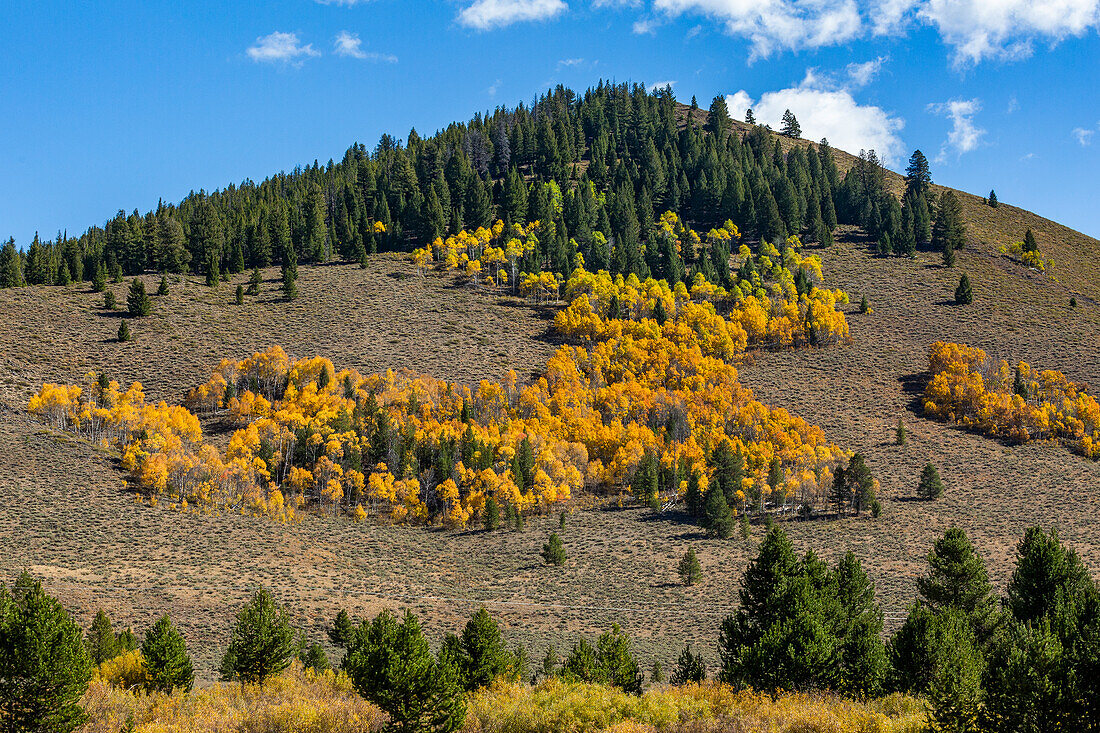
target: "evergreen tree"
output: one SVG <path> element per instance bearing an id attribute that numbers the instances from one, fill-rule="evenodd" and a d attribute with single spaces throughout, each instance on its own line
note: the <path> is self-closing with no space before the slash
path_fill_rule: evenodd
<path id="1" fill-rule="evenodd" d="M 987 205 L 993 208 L 998 208 L 999 203 L 996 194 L 994 190 L 991 190 L 987 199 Z"/>
<path id="2" fill-rule="evenodd" d="M 92 292 L 102 292 L 106 289 L 107 275 L 106 269 L 102 260 L 97 260 L 92 279 Z"/>
<path id="3" fill-rule="evenodd" d="M 1061 605 L 1068 603 L 1092 590 L 1092 582 L 1088 572 L 1075 553 L 1060 542 L 1056 528 L 1047 534 L 1038 525 L 1028 529 L 1017 548 L 1017 563 L 1007 590 L 1005 606 L 1015 619 L 1022 623 L 1036 622 L 1059 615 Z"/>
<path id="4" fill-rule="evenodd" d="M 906 170 L 905 180 L 906 184 L 905 196 L 914 195 L 927 196 L 931 189 L 932 182 L 928 160 L 919 149 L 914 151 L 909 160 Z"/>
<path id="5" fill-rule="evenodd" d="M 364 622 L 358 630 L 345 658 L 344 667 L 356 691 L 389 715 L 390 721 L 386 729 L 398 733 L 448 733 L 460 729 L 465 719 L 466 703 L 457 671 L 446 660 L 433 658 L 417 618 L 407 611 L 400 624 L 390 611 L 385 611 L 369 623 Z"/>
<path id="6" fill-rule="evenodd" d="M 16 581 L 12 593 L 0 585 L 0 729 L 7 731 L 45 731 L 67 733 L 81 726 L 87 718 L 79 704 L 91 678 L 91 662 L 79 628 L 58 601 L 45 593 L 41 584 L 24 572 Z"/>
<path id="7" fill-rule="evenodd" d="M 103 662 L 114 658 L 119 653 L 117 637 L 105 612 L 102 609 L 98 610 L 86 635 L 85 640 L 92 664 L 97 666 Z"/>
<path id="8" fill-rule="evenodd" d="M 294 652 L 294 634 L 285 610 L 277 604 L 271 594 L 265 590 L 259 590 L 250 602 L 236 614 L 236 621 L 220 670 L 224 681 L 240 680 L 241 684 L 256 683 L 261 685 L 269 678 L 284 670 L 291 662 Z"/>
<path id="9" fill-rule="evenodd" d="M 495 679 L 509 675 L 512 667 L 513 658 L 505 648 L 498 625 L 483 606 L 473 616 L 466 625 L 460 638 L 461 650 L 459 672 L 467 690 L 473 690 L 489 686 Z"/>
<path id="10" fill-rule="evenodd" d="M 263 277 L 258 268 L 253 270 L 249 280 L 249 284 L 245 294 L 256 295 L 259 293 L 259 289 L 263 281 Z"/>
<path id="11" fill-rule="evenodd" d="M 875 603 L 873 585 L 853 553 L 848 552 L 841 558 L 831 578 L 838 610 L 834 627 L 838 642 L 838 689 L 847 694 L 876 695 L 885 678 L 888 665 L 885 646 L 882 641 L 883 615 Z"/>
<path id="12" fill-rule="evenodd" d="M 925 604 L 936 614 L 950 609 L 959 610 L 969 620 L 979 641 L 984 641 L 997 623 L 997 610 L 984 562 L 974 549 L 963 530 L 954 527 L 947 530 L 942 538 L 937 540 L 928 556 L 929 574 L 917 580 L 917 587 Z"/>
<path id="13" fill-rule="evenodd" d="M 238 284 L 236 288 L 235 294 L 234 301 L 236 305 L 243 305 L 244 297 L 244 289 L 242 284 Z"/>
<path id="14" fill-rule="evenodd" d="M 942 251 L 943 265 L 948 268 L 953 268 L 956 260 L 955 248 L 948 242 Z"/>
<path id="15" fill-rule="evenodd" d="M 500 520 L 499 507 L 497 501 L 494 496 L 490 496 L 486 499 L 483 517 L 483 522 L 484 528 L 488 531 L 496 530 L 500 524 Z"/>
<path id="16" fill-rule="evenodd" d="M 723 141 L 730 126 L 730 117 L 728 108 L 724 96 L 718 95 L 713 99 L 709 108 L 704 129 L 719 140 Z"/>
<path id="17" fill-rule="evenodd" d="M 132 340 L 132 335 L 128 321 L 122 320 L 120 323 L 117 333 L 117 341 L 122 342 L 127 342 Z"/>
<path id="18" fill-rule="evenodd" d="M 782 116 L 782 123 L 780 133 L 786 137 L 797 138 L 801 138 L 801 129 L 796 117 L 788 108 Z"/>
<path id="19" fill-rule="evenodd" d="M 192 688 L 194 678 L 191 661 L 187 654 L 184 640 L 168 616 L 164 615 L 146 633 L 141 648 L 146 676 L 146 684 L 150 690 L 169 693 L 176 689 L 188 691 Z"/>
<path id="20" fill-rule="evenodd" d="M 895 436 L 895 444 L 899 446 L 905 445 L 907 442 L 907 431 L 903 423 L 903 419 L 899 416 Z"/>
<path id="21" fill-rule="evenodd" d="M 955 302 L 959 305 L 967 305 L 973 303 L 973 296 L 971 284 L 968 277 L 964 272 L 961 276 L 955 292 Z"/>
<path id="22" fill-rule="evenodd" d="M 567 679 L 614 686 L 630 694 L 640 694 L 642 686 L 642 675 L 631 650 L 631 643 L 629 638 L 616 623 L 610 631 L 606 632 L 600 636 L 594 649 L 584 638 L 580 640 L 564 663 L 562 673 Z"/>
<path id="23" fill-rule="evenodd" d="M 922 499 L 931 500 L 939 498 L 943 495 L 944 487 L 937 470 L 933 464 L 927 463 L 925 467 L 923 468 L 917 490 L 917 496 Z"/>
<path id="24" fill-rule="evenodd" d="M 745 114 L 745 122 L 751 125 L 755 125 L 756 123 L 755 117 L 752 108 L 747 108 Z"/>
<path id="25" fill-rule="evenodd" d="M 144 284 L 140 279 L 135 278 L 130 285 L 129 292 L 127 298 L 128 314 L 133 318 L 148 316 L 152 308 L 152 304 L 150 299 L 146 292 Z"/>
<path id="26" fill-rule="evenodd" d="M 557 533 L 552 533 L 549 538 L 548 542 L 543 545 L 540 555 L 543 559 L 546 565 L 551 565 L 560 566 L 564 564 L 566 559 L 566 554 L 561 540 Z"/>
<path id="27" fill-rule="evenodd" d="M 984 660 L 973 631 L 964 614 L 950 610 L 941 616 L 931 627 L 931 665 L 927 696 L 930 709 L 930 729 L 946 731 L 977 731 L 983 693 L 981 685 Z"/>
<path id="28" fill-rule="evenodd" d="M 1031 229 L 1027 228 L 1023 242 L 1022 251 L 1025 252 L 1038 252 L 1039 250 L 1037 242 Z"/>
<path id="29" fill-rule="evenodd" d="M 0 288 L 21 287 L 25 285 L 23 264 L 21 255 L 15 245 L 14 238 L 9 238 L 0 251 Z"/>
<path id="30" fill-rule="evenodd" d="M 315 672 L 324 672 L 332 668 L 325 651 L 319 642 L 314 642 L 304 648 L 298 653 L 298 658 L 304 669 L 311 669 Z"/>
<path id="31" fill-rule="evenodd" d="M 345 609 L 341 609 L 337 614 L 334 620 L 333 626 L 328 632 L 329 639 L 335 646 L 346 648 L 348 647 L 356 631 L 355 625 L 352 621 L 350 616 Z"/>
<path id="32" fill-rule="evenodd" d="M 158 286 L 156 293 L 159 296 L 163 296 L 169 294 L 169 287 L 167 277 L 164 273 L 162 277 Z"/>
<path id="33" fill-rule="evenodd" d="M 683 557 L 678 565 L 677 572 L 681 580 L 685 586 L 691 586 L 702 580 L 702 569 L 693 547 L 689 546 L 688 550 Z"/>
<path id="34" fill-rule="evenodd" d="M 716 537 L 720 539 L 727 539 L 732 536 L 734 525 L 733 515 L 722 490 L 717 485 L 712 485 L 706 493 L 704 509 L 704 526 L 709 537 Z"/>
<path id="35" fill-rule="evenodd" d="M 946 254 L 948 250 L 954 251 L 962 248 L 965 244 L 965 230 L 962 220 L 961 205 L 953 192 L 947 189 L 941 196 L 938 210 L 932 229 L 931 239 L 933 248 L 945 253 L 945 265 L 949 255 Z"/>
<path id="36" fill-rule="evenodd" d="M 670 679 L 670 683 L 677 686 L 692 683 L 700 683 L 706 680 L 706 663 L 701 654 L 694 654 L 690 644 L 681 651 L 674 673 Z"/>
<path id="37" fill-rule="evenodd" d="M 697 518 L 702 515 L 704 504 L 704 500 L 700 485 L 702 476 L 698 470 L 693 467 L 689 470 L 684 500 L 687 510 L 690 515 Z"/>

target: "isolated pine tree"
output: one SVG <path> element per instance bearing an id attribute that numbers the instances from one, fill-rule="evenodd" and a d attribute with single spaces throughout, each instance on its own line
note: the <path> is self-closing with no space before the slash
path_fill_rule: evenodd
<path id="1" fill-rule="evenodd" d="M 235 301 L 234 301 L 236 305 L 243 305 L 244 297 L 244 289 L 242 284 L 238 284 L 236 288 L 235 295 Z"/>
<path id="2" fill-rule="evenodd" d="M 959 305 L 967 305 L 973 303 L 973 296 L 971 284 L 967 274 L 963 273 L 960 278 L 959 283 L 955 291 L 955 302 Z"/>
<path id="3" fill-rule="evenodd" d="M 756 121 L 754 113 L 752 109 L 748 108 L 745 113 L 745 122 L 751 125 L 755 125 Z"/>
<path id="4" fill-rule="evenodd" d="M 899 446 L 905 445 L 907 442 L 907 431 L 904 425 L 902 417 L 899 416 L 895 434 L 895 444 Z"/>
<path id="5" fill-rule="evenodd" d="M 937 470 L 933 464 L 927 463 L 922 470 L 917 490 L 917 496 L 922 499 L 931 500 L 939 498 L 943 495 L 944 487 Z"/>
<path id="6" fill-rule="evenodd" d="M 948 242 L 942 252 L 942 257 L 944 266 L 950 268 L 954 268 L 956 257 L 954 246 Z"/>
<path id="7" fill-rule="evenodd" d="M 128 312 L 130 316 L 134 318 L 147 316 L 151 312 L 152 304 L 150 299 L 146 292 L 144 284 L 140 279 L 136 278 L 132 282 L 129 289 L 127 300 Z"/>
<path id="8" fill-rule="evenodd" d="M 132 340 L 132 336 L 128 321 L 122 320 L 120 323 L 117 333 L 117 340 L 120 342 L 127 342 Z"/>
<path id="9" fill-rule="evenodd" d="M 993 208 L 997 208 L 999 204 L 995 191 L 991 190 L 987 199 L 987 205 Z"/>
<path id="10" fill-rule="evenodd" d="M 141 649 L 146 673 L 148 689 L 169 693 L 175 689 L 189 691 L 192 687 L 194 679 L 191 661 L 186 651 L 186 644 L 168 615 L 164 615 L 146 633 Z"/>
<path id="11" fill-rule="evenodd" d="M 561 540 L 557 533 L 552 533 L 549 538 L 548 542 L 544 544 L 540 553 L 546 565 L 562 566 L 566 559 L 566 554 Z"/>
<path id="12" fill-rule="evenodd" d="M 691 586 L 702 580 L 702 569 L 693 547 L 690 546 L 678 565 L 677 572 L 681 580 L 685 586 Z"/>

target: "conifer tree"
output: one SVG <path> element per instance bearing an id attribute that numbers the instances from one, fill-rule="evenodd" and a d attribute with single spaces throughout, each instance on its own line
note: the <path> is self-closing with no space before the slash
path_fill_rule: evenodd
<path id="1" fill-rule="evenodd" d="M 369 624 L 364 622 L 358 630 L 345 658 L 344 667 L 357 692 L 389 715 L 390 721 L 388 728 L 396 733 L 450 733 L 460 728 L 465 720 L 466 705 L 457 670 L 444 658 L 433 658 L 417 618 L 407 611 L 400 624 L 390 611 L 384 611 Z"/>
<path id="2" fill-rule="evenodd" d="M 557 533 L 552 533 L 549 538 L 548 542 L 543 545 L 540 554 L 546 564 L 551 565 L 560 566 L 564 564 L 566 559 L 566 555 L 562 541 Z"/>
<path id="3" fill-rule="evenodd" d="M 163 296 L 169 294 L 169 287 L 167 278 L 166 274 L 162 274 L 162 277 L 158 286 L 156 293 L 159 296 Z"/>
<path id="4" fill-rule="evenodd" d="M 1031 229 L 1027 228 L 1023 242 L 1022 251 L 1025 252 L 1037 252 L 1039 249 L 1034 235 Z"/>
<path id="5" fill-rule="evenodd" d="M 41 584 L 24 572 L 15 582 L 12 593 L 0 585 L 0 729 L 7 731 L 44 731 L 68 733 L 82 725 L 87 718 L 79 704 L 91 678 L 91 662 L 79 628 L 58 601 L 46 594 Z"/>
<path id="6" fill-rule="evenodd" d="M 952 244 L 949 241 L 945 246 L 942 252 L 943 263 L 946 268 L 953 268 L 955 264 L 956 258 L 955 250 Z"/>
<path id="7" fill-rule="evenodd" d="M 720 539 L 727 539 L 732 536 L 734 524 L 733 515 L 722 490 L 716 485 L 712 484 L 706 494 L 704 510 L 704 526 L 709 537 L 716 537 Z"/>
<path id="8" fill-rule="evenodd" d="M 483 523 L 485 530 L 490 531 L 497 529 L 500 524 L 500 516 L 498 503 L 494 496 L 490 496 L 486 499 L 483 517 Z"/>
<path id="9" fill-rule="evenodd" d="M 960 611 L 970 622 L 978 639 L 983 642 L 997 623 L 996 603 L 984 563 L 963 531 L 954 527 L 947 530 L 942 538 L 937 540 L 928 556 L 929 574 L 917 580 L 917 587 L 923 602 L 936 614 L 951 608 Z"/>
<path id="10" fill-rule="evenodd" d="M 939 498 L 943 495 L 944 487 L 937 470 L 933 464 L 927 463 L 922 470 L 917 490 L 917 496 L 922 499 L 931 500 Z"/>
<path id="11" fill-rule="evenodd" d="M 730 118 L 728 109 L 724 96 L 718 95 L 713 99 L 709 108 L 704 129 L 719 140 L 724 140 L 725 135 L 729 128 Z"/>
<path id="12" fill-rule="evenodd" d="M 895 445 L 901 446 L 907 444 L 907 431 L 904 425 L 902 417 L 899 416 L 897 426 L 895 433 Z"/>
<path id="13" fill-rule="evenodd" d="M 107 272 L 102 260 L 100 258 L 96 263 L 92 279 L 92 292 L 102 292 L 106 289 L 107 276 Z"/>
<path id="14" fill-rule="evenodd" d="M 875 695 L 884 681 L 888 665 L 885 647 L 882 642 L 883 614 L 875 603 L 874 586 L 853 553 L 848 552 L 841 558 L 830 578 L 835 594 L 837 613 L 833 627 L 838 643 L 838 689 L 844 693 L 854 695 Z"/>
<path id="15" fill-rule="evenodd" d="M 689 546 L 688 550 L 683 557 L 677 567 L 677 572 L 684 585 L 689 587 L 699 582 L 702 578 L 702 569 L 693 547 Z"/>
<path id="16" fill-rule="evenodd" d="M 509 675 L 512 667 L 513 657 L 505 648 L 499 626 L 486 609 L 482 606 L 469 620 L 463 630 L 460 640 L 461 651 L 459 666 L 459 672 L 466 689 L 471 691 L 489 686 L 495 679 Z"/>
<path id="17" fill-rule="evenodd" d="M 328 632 L 329 639 L 335 646 L 347 648 L 350 643 L 356 631 L 355 626 L 350 617 L 346 609 L 341 609 L 337 614 L 333 622 L 333 626 Z"/>
<path id="18" fill-rule="evenodd" d="M 192 688 L 194 678 L 191 661 L 187 654 L 185 642 L 167 614 L 157 621 L 146 633 L 141 649 L 146 675 L 146 683 L 149 689 L 169 693 L 176 689 L 188 691 Z"/>
<path id="19" fill-rule="evenodd" d="M 925 196 L 930 192 L 932 182 L 928 160 L 919 149 L 914 151 L 909 160 L 905 178 L 906 186 L 905 197 L 911 194 Z"/>
<path id="20" fill-rule="evenodd" d="M 1092 588 L 1092 582 L 1088 572 L 1073 550 L 1065 547 L 1059 539 L 1056 528 L 1047 534 L 1038 525 L 1028 529 L 1017 548 L 1017 563 L 1007 590 L 1005 606 L 1015 619 L 1022 623 L 1036 622 L 1044 618 L 1053 618 L 1060 609 L 1060 605 L 1089 592 Z"/>
<path id="21" fill-rule="evenodd" d="M 118 640 L 108 617 L 101 608 L 96 614 L 86 634 L 85 640 L 92 664 L 97 666 L 103 662 L 114 658 L 119 653 Z"/>
<path id="22" fill-rule="evenodd" d="M 704 505 L 704 500 L 700 485 L 702 476 L 698 470 L 693 467 L 689 470 L 687 481 L 687 485 L 684 498 L 686 507 L 689 514 L 693 517 L 697 517 L 701 516 Z"/>
<path id="23" fill-rule="evenodd" d="M 953 610 L 946 613 L 932 625 L 930 646 L 933 650 L 929 685 L 927 690 L 932 730 L 965 731 L 977 730 L 983 692 L 981 682 L 984 660 L 972 628 L 963 614 Z"/>
<path id="24" fill-rule="evenodd" d="M 314 642 L 303 648 L 298 655 L 298 659 L 301 663 L 304 669 L 310 669 L 316 672 L 324 672 L 332 668 L 325 651 L 319 642 Z"/>
<path id="25" fill-rule="evenodd" d="M 787 137 L 796 138 L 801 137 L 801 129 L 796 117 L 788 108 L 782 116 L 782 125 L 779 133 Z"/>
<path id="26" fill-rule="evenodd" d="M 700 683 L 706 680 L 706 664 L 702 654 L 695 654 L 690 644 L 680 652 L 676 667 L 670 680 L 670 684 L 678 686 L 693 683 Z"/>
<path id="27" fill-rule="evenodd" d="M 963 248 L 965 241 L 965 231 L 961 216 L 961 206 L 956 196 L 951 190 L 947 190 L 941 196 L 938 210 L 932 229 L 932 247 L 945 253 L 945 265 L 948 256 L 945 252 L 949 249 L 953 251 Z"/>
<path id="28" fill-rule="evenodd" d="M 756 124 L 755 116 L 752 109 L 748 108 L 745 113 L 745 121 L 747 124 L 754 125 Z"/>
<path id="29" fill-rule="evenodd" d="M 955 302 L 959 305 L 967 305 L 973 303 L 973 296 L 971 284 L 967 274 L 963 273 L 960 278 L 959 283 L 955 292 Z"/>
<path id="30" fill-rule="evenodd" d="M 135 278 L 130 285 L 129 292 L 127 298 L 128 314 L 133 318 L 148 316 L 152 308 L 152 304 L 150 299 L 146 292 L 144 284 L 139 278 Z"/>
<path id="31" fill-rule="evenodd" d="M 991 190 L 987 198 L 987 205 L 993 208 L 998 208 L 999 203 L 996 194 L 994 190 Z"/>
<path id="32" fill-rule="evenodd" d="M 128 321 L 122 320 L 120 323 L 117 333 L 117 341 L 122 342 L 127 342 L 132 340 L 132 336 Z"/>
<path id="33" fill-rule="evenodd" d="M 224 656 L 220 670 L 224 681 L 240 681 L 242 685 L 250 683 L 262 684 L 269 678 L 284 670 L 292 662 L 295 646 L 294 633 L 285 610 L 277 604 L 271 594 L 265 590 L 259 590 L 250 602 L 237 613 L 231 639 Z"/>
<path id="34" fill-rule="evenodd" d="M 243 305 L 244 297 L 244 289 L 242 284 L 238 284 L 236 288 L 234 301 L 236 305 Z"/>
<path id="35" fill-rule="evenodd" d="M 249 280 L 249 284 L 245 294 L 256 295 L 259 293 L 259 289 L 263 281 L 262 275 L 259 269 L 255 268 L 252 272 Z"/>

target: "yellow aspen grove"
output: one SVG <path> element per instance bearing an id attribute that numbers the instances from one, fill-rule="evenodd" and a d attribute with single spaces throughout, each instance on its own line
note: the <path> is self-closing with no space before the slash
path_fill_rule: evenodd
<path id="1" fill-rule="evenodd" d="M 511 371 L 500 381 L 484 380 L 474 389 L 406 371 L 362 375 L 321 357 L 293 360 L 277 345 L 241 361 L 222 360 L 205 383 L 190 391 L 185 406 L 147 405 L 139 383 L 124 392 L 92 373 L 79 385 L 44 385 L 28 408 L 50 427 L 75 432 L 118 451 L 132 484 L 152 503 L 165 498 L 177 508 L 242 512 L 292 522 L 308 510 L 403 523 L 436 523 L 459 529 L 482 515 L 488 497 L 520 511 L 549 511 L 583 491 L 616 493 L 628 487 L 646 456 L 653 456 L 666 480 L 657 491 L 665 499 L 687 490 L 685 467 L 697 467 L 705 488 L 707 457 L 723 442 L 740 452 L 745 465 L 737 508 L 745 509 L 751 498 L 779 508 L 826 504 L 834 468 L 849 457 L 816 427 L 786 411 L 761 404 L 738 380 L 736 362 L 747 349 L 830 345 L 848 339 L 847 322 L 837 306 L 848 301 L 846 294 L 822 288 L 819 259 L 801 254 L 797 237 L 784 241 L 782 251 L 765 241 L 754 254 L 742 245 L 732 259 L 737 269 L 730 288 L 718 287 L 699 274 L 672 287 L 665 281 L 586 272 L 582 261 L 563 284 L 550 272 L 519 274 L 518 262 L 537 245 L 538 222 L 507 229 L 500 223 L 436 240 L 413 256 L 419 267 L 430 258 L 443 267 L 498 289 L 508 283 L 536 302 L 563 299 L 569 304 L 558 312 L 553 327 L 568 342 L 552 355 L 538 379 L 522 385 Z M 239 425 L 223 453 L 203 439 L 198 415 L 227 415 Z M 657 225 L 678 249 L 704 247 L 702 239 L 667 212 Z M 732 250 L 741 235 L 729 222 L 705 237 Z"/>

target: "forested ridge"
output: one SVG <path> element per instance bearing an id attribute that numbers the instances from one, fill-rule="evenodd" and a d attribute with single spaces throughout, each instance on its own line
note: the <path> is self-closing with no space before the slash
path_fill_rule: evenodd
<path id="1" fill-rule="evenodd" d="M 487 226 L 498 217 L 505 223 L 543 222 L 539 246 L 525 255 L 523 272 L 547 271 L 566 278 L 579 251 L 591 270 L 665 276 L 657 247 L 650 247 L 660 212 L 673 211 L 702 231 L 730 220 L 748 236 L 777 243 L 794 234 L 809 242 L 829 243 L 837 222 L 859 224 L 878 240 L 884 252 L 911 253 L 917 244 L 937 238 L 939 246 L 962 246 L 957 207 L 946 206 L 940 233 L 932 230 L 937 208 L 924 155 L 914 154 L 903 199 L 891 194 L 874 150 L 862 155 L 843 177 L 828 143 L 783 146 L 766 126 L 733 124 L 722 96 L 715 97 L 707 112 L 678 103 L 670 90 L 603 82 L 581 94 L 560 86 L 515 109 L 501 107 L 423 138 L 413 129 L 403 141 L 385 133 L 372 151 L 357 142 L 337 162 L 317 163 L 255 183 L 249 180 L 212 192 L 193 192 L 178 204 L 161 203 L 149 213 L 119 211 L 115 218 L 74 237 L 60 231 L 52 241 L 8 242 L 0 253 L 0 287 L 92 281 L 99 289 L 105 280 L 148 271 L 203 273 L 215 284 L 221 275 L 274 264 L 319 263 L 337 259 L 362 262 L 369 252 L 410 249 L 439 237 Z M 783 131 L 797 137 L 797 121 Z"/>

